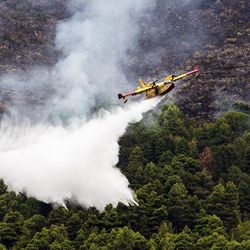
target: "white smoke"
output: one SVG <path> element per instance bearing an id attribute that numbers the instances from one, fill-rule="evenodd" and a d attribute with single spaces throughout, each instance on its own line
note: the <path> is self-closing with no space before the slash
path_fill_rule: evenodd
<path id="1" fill-rule="evenodd" d="M 106 111 L 100 116 L 89 119 L 89 112 L 98 104 L 98 100 L 104 103 L 112 103 L 117 97 L 117 92 L 127 85 L 126 78 L 121 68 L 121 62 L 126 62 L 127 50 L 136 44 L 138 32 L 137 17 L 153 4 L 148 0 L 126 0 L 122 1 L 112 0 L 74 0 L 70 2 L 71 11 L 75 13 L 72 18 L 59 24 L 57 30 L 56 46 L 62 51 L 63 57 L 52 70 L 38 69 L 28 74 L 22 79 L 15 76 L 5 76 L 1 78 L 1 85 L 8 87 L 9 82 L 16 83 L 11 85 L 18 92 L 22 87 L 25 91 L 31 88 L 39 91 L 52 83 L 53 93 L 53 98 L 48 99 L 44 108 L 33 106 L 25 106 L 24 112 L 20 112 L 23 106 L 19 101 L 10 111 L 11 116 L 2 121 L 0 132 L 0 178 L 4 179 L 10 189 L 17 192 L 22 191 L 43 201 L 64 205 L 66 200 L 72 200 L 86 207 L 95 206 L 102 210 L 108 202 L 115 205 L 120 201 L 126 204 L 133 201 L 133 193 L 128 186 L 128 181 L 115 166 L 118 161 L 119 148 L 117 141 L 124 132 L 129 122 L 135 122 L 142 118 L 141 114 L 155 106 L 159 100 L 152 100 L 130 105 L 126 108 L 116 108 L 111 111 Z M 19 120 L 18 114 L 24 115 L 25 111 L 31 113 L 33 117 L 40 117 L 40 123 L 33 124 L 28 120 Z M 9 125 L 13 117 L 16 121 L 14 126 Z M 62 125 L 67 120 L 67 128 Z"/>
<path id="2" fill-rule="evenodd" d="M 135 45 L 137 41 L 139 33 L 139 28 L 137 24 L 138 16 L 152 4 L 149 0 L 139 0 L 135 1 L 131 0 L 120 1 L 112 0 L 105 1 L 101 0 L 87 1 L 75 0 L 71 2 L 71 8 L 76 12 L 72 18 L 58 25 L 57 32 L 56 45 L 63 53 L 65 58 L 57 63 L 52 73 L 56 83 L 58 84 L 57 89 L 62 91 L 58 93 L 58 98 L 54 100 L 53 105 L 59 110 L 63 110 L 63 114 L 68 113 L 74 113 L 76 117 L 88 113 L 90 108 L 95 106 L 100 99 L 102 103 L 110 102 L 117 95 L 118 87 L 120 91 L 128 88 L 128 83 L 121 67 L 121 62 L 127 63 L 127 50 Z M 67 92 L 67 98 L 64 97 Z"/>
<path id="3" fill-rule="evenodd" d="M 53 98 L 47 100 L 46 107 L 42 110 L 37 111 L 38 107 L 32 113 L 33 119 L 39 112 L 39 118 L 45 120 L 50 120 L 57 124 L 66 121 L 70 123 L 72 118 L 84 119 L 91 109 L 97 105 L 107 104 L 117 102 L 117 92 L 127 90 L 129 86 L 122 68 L 124 65 L 129 64 L 127 53 L 128 49 L 136 47 L 140 30 L 138 23 L 139 17 L 149 8 L 153 8 L 154 4 L 149 0 L 126 0 L 122 1 L 112 0 L 73 0 L 69 2 L 69 8 L 74 14 L 71 18 L 59 23 L 57 27 L 57 32 L 55 44 L 56 48 L 62 52 L 63 56 L 53 68 L 49 70 L 39 68 L 31 71 L 25 76 L 20 77 L 9 75 L 2 76 L 0 80 L 0 86 L 5 88 L 16 89 L 20 92 L 20 88 L 25 92 L 32 90 L 34 95 L 42 91 L 46 93 L 47 89 L 53 88 Z M 17 109 L 23 109 L 18 98 L 16 105 Z M 23 111 L 21 115 L 26 115 Z"/>

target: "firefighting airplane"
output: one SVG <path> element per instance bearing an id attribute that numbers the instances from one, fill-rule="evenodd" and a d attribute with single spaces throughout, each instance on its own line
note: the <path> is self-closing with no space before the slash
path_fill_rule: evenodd
<path id="1" fill-rule="evenodd" d="M 174 82 L 190 75 L 195 74 L 196 78 L 199 74 L 199 68 L 197 65 L 193 70 L 186 73 L 184 73 L 178 76 L 172 75 L 170 75 L 166 76 L 165 80 L 156 84 L 157 80 L 152 82 L 146 83 L 142 80 L 140 79 L 138 80 L 141 86 L 138 86 L 134 91 L 122 94 L 120 93 L 119 92 L 118 97 L 119 99 L 123 98 L 124 99 L 124 103 L 126 103 L 128 99 L 127 98 L 128 96 L 132 96 L 143 93 L 145 92 L 146 96 L 144 97 L 148 98 L 152 98 L 160 95 L 164 95 L 169 92 L 175 87 Z"/>

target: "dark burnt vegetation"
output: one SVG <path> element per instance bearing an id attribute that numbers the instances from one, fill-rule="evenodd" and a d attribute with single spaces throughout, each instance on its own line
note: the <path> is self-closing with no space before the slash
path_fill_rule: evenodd
<path id="1" fill-rule="evenodd" d="M 47 66 L 52 65 L 56 62 L 59 52 L 55 51 L 53 42 L 55 37 L 55 27 L 57 22 L 67 16 L 64 0 L 59 0 L 53 1 L 53 5 L 50 1 L 32 1 L 26 0 L 22 1 L 14 0 L 8 0 L 4 1 L 0 1 L 0 50 L 0 73 L 13 72 L 20 72 L 29 68 L 35 65 L 43 65 Z"/>
<path id="2" fill-rule="evenodd" d="M 221 0 L 215 1 L 193 1 L 189 2 L 185 1 L 176 2 L 172 1 L 167 2 L 159 0 L 158 5 L 154 13 L 150 13 L 143 24 L 144 29 L 140 41 L 140 47 L 137 59 L 130 69 L 134 80 L 139 76 L 154 79 L 162 77 L 168 73 L 176 73 L 190 69 L 195 65 L 199 65 L 201 69 L 200 78 L 187 80 L 177 84 L 178 90 L 176 95 L 177 101 L 182 110 L 187 114 L 198 119 L 213 119 L 215 115 L 222 111 L 222 107 L 221 98 L 229 103 L 227 105 L 229 109 L 238 99 L 249 103 L 249 97 L 250 82 L 248 77 L 250 68 L 250 46 L 249 41 L 250 29 L 248 5 L 248 1 L 244 0 L 240 1 L 225 1 Z"/>
<path id="3" fill-rule="evenodd" d="M 185 113 L 202 120 L 212 119 L 224 110 L 227 105 L 228 109 L 238 100 L 249 102 L 249 66 L 250 49 L 249 42 L 250 29 L 248 5 L 248 0 L 238 1 L 234 0 L 228 1 L 224 0 L 212 1 L 170 1 L 158 0 L 155 9 L 147 13 L 142 13 L 140 17 L 141 31 L 138 46 L 129 51 L 131 60 L 124 66 L 131 81 L 136 82 L 139 77 L 146 79 L 155 79 L 162 78 L 168 73 L 176 73 L 190 69 L 195 65 L 200 65 L 201 73 L 199 80 L 189 79 L 177 84 L 176 100 L 180 107 Z M 36 65 L 53 66 L 57 60 L 60 53 L 54 49 L 55 28 L 58 21 L 71 15 L 66 11 L 66 0 L 48 1 L 36 1 L 28 0 L 22 1 L 8 0 L 0 2 L 1 7 L 0 48 L 0 72 L 20 72 Z M 222 106 L 221 99 L 224 102 Z"/>

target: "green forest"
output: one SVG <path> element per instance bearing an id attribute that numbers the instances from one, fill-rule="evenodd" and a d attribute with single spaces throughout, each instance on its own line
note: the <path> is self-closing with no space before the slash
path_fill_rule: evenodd
<path id="1" fill-rule="evenodd" d="M 45 203 L 29 196 L 29 190 L 25 193 L 15 193 L 4 174 L 7 169 L 15 183 L 14 171 L 19 170 L 25 176 L 25 165 L 17 160 L 13 171 L 1 161 L 0 170 L 0 250 L 159 250 L 250 250 L 250 108 L 249 104 L 250 74 L 250 23 L 249 0 L 143 0 L 139 1 L 67 0 L 0 0 L 0 125 L 5 124 L 5 118 L 11 118 L 10 131 L 0 127 L 0 154 L 6 150 L 5 135 L 10 133 L 11 147 L 16 145 L 15 134 L 12 130 L 12 123 L 23 121 L 26 129 L 26 119 L 32 126 L 27 128 L 27 134 L 32 132 L 33 125 L 51 124 L 51 117 L 57 120 L 58 112 L 63 113 L 59 123 L 63 125 L 66 111 L 73 120 L 80 115 L 92 117 L 101 108 L 108 109 L 113 106 L 119 92 L 136 88 L 138 77 L 146 81 L 155 81 L 169 74 L 177 74 L 190 70 L 197 64 L 201 70 L 199 78 L 190 78 L 176 84 L 176 88 L 153 110 L 146 113 L 140 122 L 130 124 L 125 133 L 119 140 L 119 161 L 116 167 L 127 178 L 137 204 L 126 205 L 120 202 L 117 206 L 108 204 L 102 212 L 95 207 L 85 208 L 68 200 L 65 207 Z M 34 156 L 36 165 L 30 164 L 39 173 L 39 158 Z M 69 171 L 75 175 L 72 164 L 68 164 Z M 90 140 L 78 137 L 88 146 Z M 55 167 L 50 173 L 60 176 Z M 59 66 L 64 66 L 60 75 Z M 89 114 L 84 113 L 89 105 Z M 105 150 L 107 145 L 103 144 L 101 149 Z M 75 148 L 73 143 L 67 148 Z M 90 100 L 84 105 L 85 98 Z"/>
<path id="2" fill-rule="evenodd" d="M 0 180 L 0 249 L 56 250 L 91 249 L 119 249 L 123 250 L 130 249 L 168 250 L 181 249 L 185 250 L 194 249 L 200 250 L 213 249 L 245 250 L 250 249 L 250 114 L 250 108 L 240 104 L 236 110 L 231 109 L 212 122 L 203 122 L 187 116 L 174 104 L 164 105 L 160 109 L 146 113 L 142 121 L 129 126 L 126 132 L 120 139 L 120 151 L 118 167 L 127 177 L 134 192 L 138 205 L 126 206 L 120 202 L 116 208 L 108 204 L 102 213 L 94 208 L 87 209 L 68 204 L 67 209 L 63 207 L 54 208 L 33 198 L 28 198 L 22 193 L 18 194 L 8 191 L 4 182 Z"/>

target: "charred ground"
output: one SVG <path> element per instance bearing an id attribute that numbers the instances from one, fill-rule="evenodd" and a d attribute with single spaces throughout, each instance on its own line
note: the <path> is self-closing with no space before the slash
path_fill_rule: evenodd
<path id="1" fill-rule="evenodd" d="M 204 119 L 212 119 L 214 115 L 231 106 L 239 100 L 249 102 L 249 74 L 250 68 L 249 64 L 250 52 L 249 38 L 250 34 L 249 11 L 249 4 L 247 0 L 238 1 L 234 0 L 228 1 L 223 0 L 213 1 L 178 1 L 180 2 L 158 0 L 156 8 L 147 14 L 143 13 L 140 18 L 141 24 L 141 33 L 138 45 L 130 51 L 130 61 L 124 65 L 129 80 L 136 81 L 139 77 L 155 79 L 164 76 L 168 71 L 173 73 L 191 68 L 195 65 L 199 65 L 201 69 L 200 79 L 184 81 L 178 89 L 176 95 L 178 104 L 183 111 L 191 116 Z M 70 16 L 66 6 L 68 1 L 58 0 L 52 4 L 48 1 L 36 1 L 28 0 L 22 1 L 12 0 L 0 1 L 1 22 L 0 35 L 0 72 L 5 73 L 25 71 L 34 65 L 43 65 L 47 67 L 54 65 L 61 53 L 55 50 L 53 42 L 55 37 L 56 25 L 58 21 Z"/>

